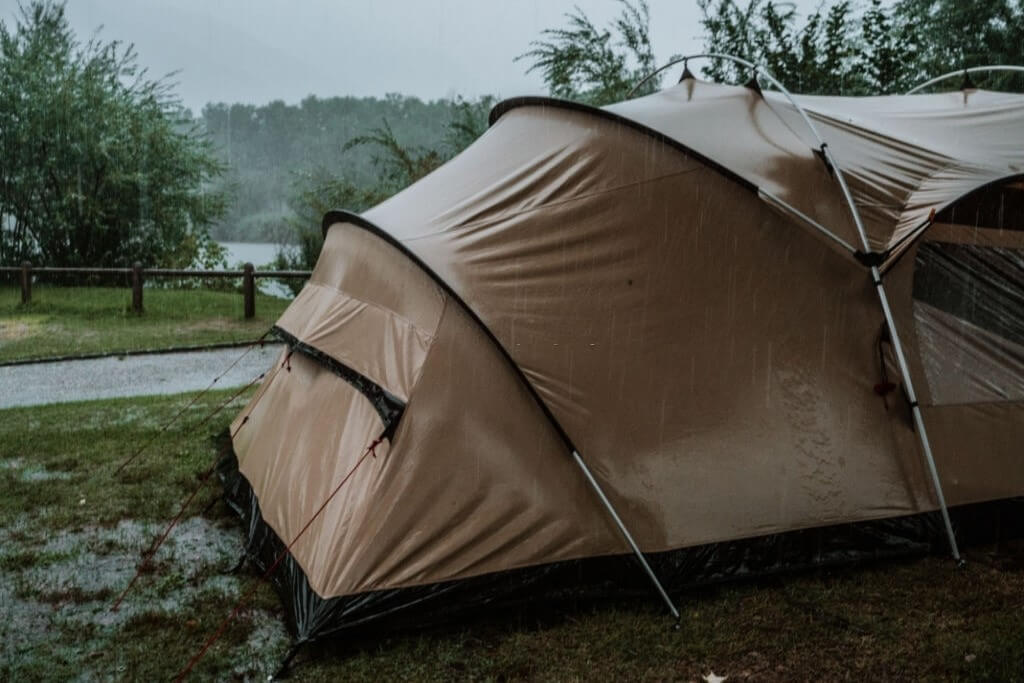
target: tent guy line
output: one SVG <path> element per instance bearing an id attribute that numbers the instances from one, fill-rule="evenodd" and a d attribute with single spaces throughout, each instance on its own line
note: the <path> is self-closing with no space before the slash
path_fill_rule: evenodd
<path id="1" fill-rule="evenodd" d="M 206 394 L 244 358 L 252 349 L 262 345 L 263 341 L 272 330 L 267 330 L 257 339 L 248 345 L 242 353 L 204 388 L 200 391 L 183 407 L 166 422 L 157 433 L 141 446 L 114 470 L 111 476 L 115 476 L 142 454 L 144 450 L 157 440 L 191 407 Z M 243 391 L 262 378 L 262 373 L 248 383 L 237 393 L 229 401 L 236 397 Z M 222 409 L 222 405 L 205 418 L 201 425 Z"/>
<path id="2" fill-rule="evenodd" d="M 375 449 L 388 437 L 383 433 L 373 440 L 356 462 L 282 551 L 278 555 L 262 575 L 251 580 L 250 588 L 237 602 L 212 635 L 206 640 L 201 648 L 175 677 L 178 682 L 185 680 L 199 662 L 222 635 L 230 623 L 240 612 L 253 596 L 262 582 L 267 580 L 276 570 L 295 545 L 304 535 L 325 509 L 366 460 L 371 456 L 376 457 Z M 286 666 L 295 651 L 293 647 L 282 666 Z"/>

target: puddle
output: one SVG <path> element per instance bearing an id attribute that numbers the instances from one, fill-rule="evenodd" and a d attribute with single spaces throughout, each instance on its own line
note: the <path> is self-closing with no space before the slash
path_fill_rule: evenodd
<path id="1" fill-rule="evenodd" d="M 290 638 L 280 618 L 264 611 L 255 611 L 250 616 L 253 629 L 246 643 L 234 649 L 233 656 L 237 663 L 233 670 L 235 675 L 246 680 L 265 680 L 265 674 L 273 673 L 290 644 Z M 249 678 L 254 672 L 262 672 L 264 676 Z"/>
<path id="2" fill-rule="evenodd" d="M 67 480 L 72 477 L 71 473 L 60 471 L 51 471 L 40 465 L 36 464 L 27 464 L 24 457 L 15 457 L 1 460 L 0 461 L 0 470 L 13 471 L 20 471 L 19 477 L 20 481 L 28 483 L 55 480 Z"/>
<path id="3" fill-rule="evenodd" d="M 58 634 L 51 632 L 52 608 L 44 604 L 19 598 L 16 594 L 16 579 L 9 573 L 0 573 L 0 628 L 0 650 L 3 654 L 3 658 L 10 661 L 17 657 L 26 655 L 57 638 Z"/>
<path id="4" fill-rule="evenodd" d="M 38 514 L 21 516 L 0 529 L 0 540 L 7 553 L 32 553 L 38 558 L 20 570 L 0 571 L 0 654 L 18 670 L 19 663 L 38 662 L 55 655 L 69 629 L 77 634 L 70 650 L 63 648 L 61 657 L 75 661 L 89 653 L 105 651 L 122 636 L 123 628 L 139 615 L 154 614 L 180 619 L 185 612 L 212 599 L 220 608 L 242 596 L 252 578 L 249 574 L 233 575 L 222 573 L 236 563 L 243 539 L 237 527 L 222 527 L 202 517 L 188 518 L 174 529 L 153 560 L 157 570 L 142 574 L 115 613 L 111 608 L 116 597 L 130 584 L 143 551 L 164 528 L 163 524 L 124 520 L 111 527 L 93 525 L 42 534 Z M 243 679 L 262 680 L 277 664 L 291 640 L 281 617 L 263 610 L 252 610 L 244 618 L 252 624 L 251 634 L 245 643 L 236 645 L 236 675 Z M 104 676 L 103 670 L 110 662 L 81 660 L 81 676 L 84 681 Z M 5 460 L 4 467 L 16 470 L 21 464 Z"/>
<path id="5" fill-rule="evenodd" d="M 21 471 L 20 480 L 27 483 L 40 482 L 54 480 L 67 480 L 72 478 L 72 474 L 68 472 L 52 471 L 42 467 L 36 466 L 30 466 Z"/>

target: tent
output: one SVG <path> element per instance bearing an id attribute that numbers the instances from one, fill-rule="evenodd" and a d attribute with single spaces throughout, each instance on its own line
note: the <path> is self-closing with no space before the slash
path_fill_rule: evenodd
<path id="1" fill-rule="evenodd" d="M 948 508 L 1024 495 L 1024 96 L 979 90 L 863 98 L 794 96 L 785 91 L 703 82 L 687 71 L 673 87 L 600 109 L 538 96 L 504 101 L 493 110 L 490 129 L 464 152 L 428 176 L 360 216 L 340 209 L 324 217 L 325 242 L 312 277 L 273 328 L 289 347 L 231 428 L 233 452 L 220 468 L 229 498 L 247 521 L 249 557 L 276 571 L 299 642 L 408 614 L 412 622 L 526 589 L 559 567 L 626 566 L 675 609 L 669 593 L 715 556 L 749 565 L 750 554 L 734 555 L 744 538 L 760 547 L 808 530 L 932 519 L 959 558 Z"/>

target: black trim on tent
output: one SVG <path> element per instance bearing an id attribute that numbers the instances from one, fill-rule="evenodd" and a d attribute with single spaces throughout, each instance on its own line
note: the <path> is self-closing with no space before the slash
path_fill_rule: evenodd
<path id="1" fill-rule="evenodd" d="M 275 335 L 287 344 L 292 351 L 296 351 L 310 358 L 346 381 L 367 398 L 379 415 L 385 428 L 384 438 L 391 438 L 405 409 L 405 403 L 372 380 L 320 350 L 301 341 L 293 335 L 275 325 L 271 329 Z"/>
<path id="2" fill-rule="evenodd" d="M 322 230 L 325 236 L 331 225 L 338 223 L 348 223 L 364 229 L 388 243 L 408 258 L 436 283 L 445 293 L 458 303 L 495 346 L 524 385 L 535 402 L 570 452 L 575 452 L 576 448 L 571 439 L 519 366 L 488 326 L 456 291 L 427 264 L 396 238 L 362 216 L 346 210 L 333 210 L 326 213 L 322 221 Z"/>
<path id="3" fill-rule="evenodd" d="M 499 118 L 512 109 L 530 106 L 557 108 L 589 114 L 627 126 L 692 157 L 756 194 L 759 190 L 756 185 L 725 166 L 694 150 L 671 137 L 641 123 L 608 110 L 572 101 L 540 96 L 524 96 L 505 100 L 496 104 L 489 114 L 489 125 L 493 126 Z"/>
<path id="4" fill-rule="evenodd" d="M 450 624 L 486 608 L 490 612 L 503 608 L 540 609 L 565 601 L 594 600 L 649 595 L 650 587 L 633 554 L 585 558 L 507 570 L 461 579 L 326 598 L 312 590 L 307 576 L 290 551 L 270 578 L 285 604 L 287 618 L 296 646 L 343 633 L 359 640 Z M 945 552 L 946 538 L 939 512 L 807 529 L 648 554 L 649 562 L 671 592 L 738 580 L 790 574 L 794 572 Z M 227 504 L 241 517 L 246 533 L 245 555 L 262 574 L 287 550 L 284 542 L 264 520 L 252 486 L 238 468 L 237 457 L 230 446 L 217 465 Z M 1024 536 L 1024 498 L 956 507 L 950 510 L 962 538 L 978 543 Z"/>

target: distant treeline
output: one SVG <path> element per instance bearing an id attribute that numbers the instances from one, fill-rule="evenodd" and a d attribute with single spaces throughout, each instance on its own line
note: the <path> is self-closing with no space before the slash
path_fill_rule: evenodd
<path id="1" fill-rule="evenodd" d="M 296 106 L 277 101 L 261 106 L 242 104 L 209 104 L 202 110 L 201 119 L 212 139 L 216 153 L 227 166 L 227 171 L 219 181 L 229 196 L 227 214 L 210 230 L 213 238 L 224 241 L 290 241 L 294 238 L 286 222 L 292 214 L 289 206 L 301 177 L 319 169 L 327 169 L 358 186 L 376 185 L 375 151 L 372 146 L 357 146 L 345 149 L 346 143 L 386 124 L 402 144 L 413 148 L 436 146 L 445 136 L 458 106 L 450 99 L 424 102 L 417 98 L 393 94 L 382 98 L 333 97 L 327 98 L 308 97 Z"/>

